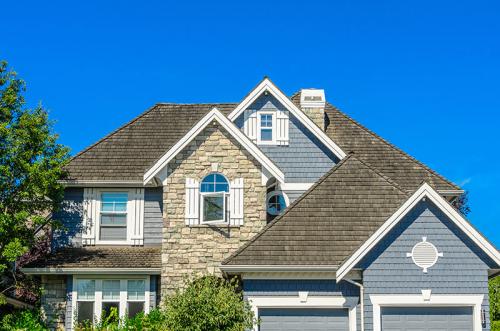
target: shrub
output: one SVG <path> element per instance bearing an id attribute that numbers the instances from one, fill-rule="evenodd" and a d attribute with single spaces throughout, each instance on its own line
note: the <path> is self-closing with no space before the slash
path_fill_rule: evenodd
<path id="1" fill-rule="evenodd" d="M 0 330 L 11 331 L 11 330 L 28 331 L 43 331 L 48 330 L 42 320 L 39 312 L 35 310 L 22 310 L 9 314 L 5 315 L 2 319 L 0 325 Z"/>
<path id="2" fill-rule="evenodd" d="M 176 293 L 168 297 L 165 302 L 166 325 L 168 330 L 175 331 L 243 331 L 252 328 L 254 321 L 253 313 L 248 302 L 244 301 L 237 280 L 233 279 L 229 281 L 213 276 L 205 276 L 203 277 L 186 281 L 186 286 L 184 290 L 177 290 Z"/>

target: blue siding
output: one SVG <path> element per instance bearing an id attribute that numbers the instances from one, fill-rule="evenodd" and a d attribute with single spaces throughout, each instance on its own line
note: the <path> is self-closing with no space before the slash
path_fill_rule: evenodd
<path id="1" fill-rule="evenodd" d="M 291 114 L 289 114 L 290 119 L 289 132 L 289 146 L 275 146 L 263 145 L 259 146 L 264 153 L 284 172 L 286 183 L 311 183 L 315 182 L 324 174 L 334 166 L 338 161 L 334 154 L 323 145 L 316 137 L 316 136 L 303 126 L 301 122 Z M 262 95 L 247 109 L 258 111 L 260 110 L 271 111 L 289 111 L 271 95 L 266 96 Z M 243 127 L 243 114 L 235 120 L 235 124 L 241 128 Z"/>
<path id="2" fill-rule="evenodd" d="M 485 298 L 482 308 L 486 310 L 486 316 L 489 317 L 488 285 L 488 269 L 495 264 L 468 238 L 435 206 L 429 202 L 420 202 L 386 237 L 358 266 L 364 269 L 363 276 L 363 281 L 365 288 L 365 323 L 367 331 L 372 330 L 373 324 L 372 308 L 369 296 L 373 294 L 421 294 L 421 289 L 431 289 L 433 294 L 483 294 Z M 406 257 L 406 253 L 410 252 L 415 244 L 422 241 L 422 236 L 426 236 L 428 241 L 434 244 L 439 252 L 443 252 L 444 256 L 439 259 L 436 265 L 430 268 L 427 274 L 414 264 L 410 257 Z M 487 327 L 483 330 L 489 330 L 489 321 Z"/>
<path id="3" fill-rule="evenodd" d="M 145 188 L 144 219 L 144 246 L 161 246 L 162 241 L 163 227 L 163 201 L 162 197 L 163 191 L 162 187 L 157 188 Z"/>

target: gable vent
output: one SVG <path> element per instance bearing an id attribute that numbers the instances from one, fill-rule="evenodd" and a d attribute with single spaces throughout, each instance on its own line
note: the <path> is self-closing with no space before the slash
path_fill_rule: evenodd
<path id="1" fill-rule="evenodd" d="M 412 257 L 413 262 L 419 267 L 422 268 L 424 273 L 427 273 L 428 268 L 434 266 L 437 262 L 438 258 L 443 256 L 443 253 L 439 253 L 436 247 L 431 243 L 426 241 L 426 237 L 422 237 L 422 242 L 417 243 L 413 248 L 411 253 L 407 253 L 407 257 Z"/>

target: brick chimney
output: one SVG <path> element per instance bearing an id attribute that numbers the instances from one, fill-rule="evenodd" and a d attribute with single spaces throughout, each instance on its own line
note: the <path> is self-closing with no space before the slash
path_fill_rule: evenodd
<path id="1" fill-rule="evenodd" d="M 302 111 L 319 127 L 324 131 L 325 129 L 325 104 L 326 102 L 325 97 L 325 93 L 323 89 L 302 89 L 300 95 L 300 106 Z"/>

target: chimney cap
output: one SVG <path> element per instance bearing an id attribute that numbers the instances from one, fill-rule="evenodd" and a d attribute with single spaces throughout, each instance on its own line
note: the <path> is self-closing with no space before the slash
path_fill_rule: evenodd
<path id="1" fill-rule="evenodd" d="M 303 89 L 301 90 L 300 99 L 300 104 L 302 108 L 324 108 L 326 102 L 324 89 L 318 89 L 311 88 L 307 89 Z"/>

